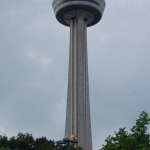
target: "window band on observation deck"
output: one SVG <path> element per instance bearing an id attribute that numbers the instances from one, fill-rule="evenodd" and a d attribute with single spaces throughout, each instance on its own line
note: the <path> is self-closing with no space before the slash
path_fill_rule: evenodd
<path id="1" fill-rule="evenodd" d="M 97 6 L 100 6 L 100 3 L 97 2 L 97 1 L 94 0 L 62 0 L 61 2 L 58 3 L 57 2 L 61 0 L 55 0 L 55 1 L 53 1 L 53 4 L 52 4 L 54 9 L 54 12 L 58 6 L 59 7 L 60 5 L 64 4 L 64 3 L 71 2 L 71 1 L 83 1 L 83 2 L 85 1 L 85 2 L 90 2 L 90 3 L 96 4 Z M 57 3 L 57 4 L 56 3 Z M 55 5 L 56 4 L 56 5 Z"/>

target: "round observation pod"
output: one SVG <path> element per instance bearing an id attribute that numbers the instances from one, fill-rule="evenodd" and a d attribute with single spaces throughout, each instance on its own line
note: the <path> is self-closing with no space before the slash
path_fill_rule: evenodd
<path id="1" fill-rule="evenodd" d="M 70 26 L 70 20 L 75 17 L 77 17 L 79 11 L 83 11 L 84 13 L 84 18 L 85 18 L 87 22 L 87 26 L 91 26 L 96 24 L 97 23 L 101 20 L 102 16 L 105 6 L 105 0 L 53 0 L 53 1 L 52 5 L 56 16 L 57 20 L 64 25 L 69 26 Z"/>

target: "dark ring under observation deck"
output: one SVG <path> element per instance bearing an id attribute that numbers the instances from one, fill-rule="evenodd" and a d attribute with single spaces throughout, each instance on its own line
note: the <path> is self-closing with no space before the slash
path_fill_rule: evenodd
<path id="1" fill-rule="evenodd" d="M 73 11 L 82 10 L 90 14 L 91 15 L 87 15 L 85 19 L 89 20 L 87 24 L 87 26 L 91 26 L 94 25 L 100 21 L 105 7 L 105 1 L 103 0 L 53 0 L 53 1 L 52 5 L 56 16 L 57 20 L 64 25 L 69 26 L 70 26 L 69 21 L 68 23 L 65 19 L 65 15 L 68 14 L 67 16 L 68 21 L 70 19 L 69 16 L 71 17 L 71 13 L 73 16 Z"/>

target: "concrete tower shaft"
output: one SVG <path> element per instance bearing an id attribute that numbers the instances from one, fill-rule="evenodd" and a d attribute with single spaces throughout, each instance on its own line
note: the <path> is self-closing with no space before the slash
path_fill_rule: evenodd
<path id="1" fill-rule="evenodd" d="M 70 51 L 69 70 L 68 91 L 67 103 L 66 122 L 65 135 L 69 137 L 71 136 L 69 135 L 76 135 L 78 139 L 78 146 L 80 146 L 85 150 L 92 150 L 92 141 L 91 128 L 90 113 L 89 94 L 88 73 L 88 69 L 87 48 L 87 22 L 83 17 L 85 13 L 83 10 L 81 10 L 77 12 L 77 16 L 71 19 L 70 28 Z"/>
<path id="2" fill-rule="evenodd" d="M 105 6 L 105 1 L 103 0 L 53 0 L 53 7 L 57 20 L 64 25 L 69 26 L 70 26 L 70 22 L 72 17 L 76 17 L 76 10 L 84 10 L 86 12 L 86 16 L 83 17 L 87 19 L 87 26 L 91 26 L 94 25 L 99 22 L 102 16 Z"/>

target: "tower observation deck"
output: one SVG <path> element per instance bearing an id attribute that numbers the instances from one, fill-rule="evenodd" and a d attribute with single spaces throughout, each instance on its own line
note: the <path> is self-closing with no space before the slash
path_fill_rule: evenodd
<path id="1" fill-rule="evenodd" d="M 66 119 L 65 136 L 69 137 L 74 134 L 78 140 L 78 146 L 81 146 L 85 150 L 92 150 L 92 139 L 91 130 L 90 111 L 89 92 L 88 69 L 87 43 L 87 27 L 93 26 L 101 20 L 105 6 L 105 0 L 53 0 L 52 4 L 57 20 L 62 24 L 66 26 L 70 27 L 70 44 L 69 67 L 68 90 L 67 102 Z"/>
<path id="2" fill-rule="evenodd" d="M 69 26 L 70 26 L 71 19 L 74 17 L 77 17 L 77 11 L 79 10 L 83 10 L 85 13 L 84 19 L 87 19 L 87 26 L 91 26 L 99 22 L 102 16 L 105 6 L 105 1 L 103 0 L 53 0 L 53 3 L 52 3 L 55 14 L 58 21 L 64 25 Z"/>

